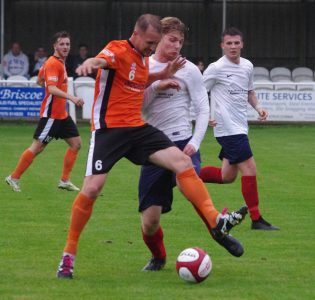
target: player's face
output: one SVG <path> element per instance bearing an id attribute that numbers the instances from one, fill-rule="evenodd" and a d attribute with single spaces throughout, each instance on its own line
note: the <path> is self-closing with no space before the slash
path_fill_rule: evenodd
<path id="1" fill-rule="evenodd" d="M 59 38 L 55 44 L 54 45 L 55 55 L 56 55 L 61 58 L 65 59 L 68 55 L 70 51 L 70 39 L 68 38 Z"/>
<path id="2" fill-rule="evenodd" d="M 229 60 L 237 62 L 239 59 L 241 54 L 241 50 L 243 47 L 243 42 L 241 36 L 237 35 L 234 36 L 226 35 L 221 43 L 221 47 L 224 53 L 224 55 L 226 55 Z"/>
<path id="3" fill-rule="evenodd" d="M 174 60 L 179 55 L 184 43 L 184 34 L 178 31 L 171 31 L 170 33 L 164 34 L 159 44 L 159 50 L 158 50 L 162 56 L 168 60 Z"/>
<path id="4" fill-rule="evenodd" d="M 155 50 L 161 38 L 161 34 L 156 31 L 153 27 L 149 26 L 147 30 L 144 32 L 139 31 L 139 32 L 135 31 L 134 34 L 135 38 L 134 41 L 134 45 L 139 52 L 144 56 L 150 56 Z"/>

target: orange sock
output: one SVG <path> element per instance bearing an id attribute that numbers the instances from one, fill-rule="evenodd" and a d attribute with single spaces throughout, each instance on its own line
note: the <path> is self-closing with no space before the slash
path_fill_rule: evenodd
<path id="1" fill-rule="evenodd" d="M 193 167 L 180 173 L 176 175 L 176 178 L 181 191 L 188 200 L 192 203 L 194 207 L 205 223 L 207 225 L 208 229 L 216 227 L 217 224 L 216 219 L 219 213 L 216 209 L 208 192 L 205 186 L 196 173 Z"/>
<path id="2" fill-rule="evenodd" d="M 66 245 L 64 249 L 64 252 L 74 255 L 76 255 L 79 238 L 92 213 L 93 205 L 95 201 L 94 199 L 91 199 L 83 194 L 84 193 L 79 193 L 75 199 L 73 205 L 72 204 L 71 218 L 67 241 Z"/>
<path id="3" fill-rule="evenodd" d="M 62 175 L 61 180 L 64 181 L 68 181 L 70 176 L 70 174 L 75 163 L 77 157 L 78 151 L 74 151 L 70 148 L 68 148 L 66 152 L 64 157 L 64 161 Z"/>
<path id="4" fill-rule="evenodd" d="M 14 179 L 20 179 L 20 178 L 22 175 L 31 164 L 35 156 L 35 155 L 31 150 L 27 149 L 22 153 L 22 154 L 16 167 L 14 171 L 12 172 L 11 177 Z"/>

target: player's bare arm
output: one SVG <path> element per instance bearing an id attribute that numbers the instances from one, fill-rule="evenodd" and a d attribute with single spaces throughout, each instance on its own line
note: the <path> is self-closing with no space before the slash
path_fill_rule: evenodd
<path id="1" fill-rule="evenodd" d="M 260 106 L 259 101 L 257 98 L 256 94 L 254 90 L 252 90 L 248 92 L 248 101 L 252 107 L 256 110 L 259 115 L 259 120 L 263 121 L 267 119 L 268 115 L 268 111 Z"/>
<path id="2" fill-rule="evenodd" d="M 147 83 L 147 87 L 148 86 L 153 82 L 157 80 L 166 79 L 171 77 L 179 70 L 183 68 L 184 68 L 186 62 L 186 58 L 184 58 L 180 56 L 178 56 L 175 60 L 168 62 L 167 66 L 161 71 L 159 72 L 151 73 L 149 74 L 149 78 Z"/>
<path id="3" fill-rule="evenodd" d="M 107 63 L 105 59 L 99 58 L 93 57 L 95 58 L 90 58 L 84 61 L 82 65 L 81 65 L 76 69 L 76 73 L 80 76 L 86 76 L 101 68 L 105 68 L 107 67 Z"/>
<path id="4" fill-rule="evenodd" d="M 73 102 L 76 106 L 81 107 L 83 106 L 84 102 L 84 101 L 82 98 L 71 95 L 68 94 L 64 92 L 55 86 L 51 85 L 47 87 L 49 88 L 48 89 L 49 93 L 55 96 L 60 97 L 67 99 L 68 99 Z"/>

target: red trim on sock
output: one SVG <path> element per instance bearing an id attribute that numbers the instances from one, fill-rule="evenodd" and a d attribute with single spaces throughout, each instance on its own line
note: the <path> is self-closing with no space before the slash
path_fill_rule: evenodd
<path id="1" fill-rule="evenodd" d="M 217 183 L 221 184 L 223 183 L 222 176 L 222 172 L 221 168 L 219 168 L 211 166 L 207 166 L 202 168 L 201 169 L 199 176 L 202 180 L 203 182 L 210 183 Z"/>
<path id="2" fill-rule="evenodd" d="M 252 220 L 258 220 L 261 216 L 259 208 L 259 200 L 257 184 L 256 176 L 242 176 L 241 180 L 242 184 L 242 193 L 247 206 Z"/>
<path id="3" fill-rule="evenodd" d="M 145 243 L 151 252 L 153 257 L 156 258 L 161 259 L 165 259 L 166 257 L 166 252 L 163 239 L 164 236 L 163 231 L 161 227 L 158 228 L 158 229 L 152 236 L 146 235 L 142 232 L 143 239 Z"/>

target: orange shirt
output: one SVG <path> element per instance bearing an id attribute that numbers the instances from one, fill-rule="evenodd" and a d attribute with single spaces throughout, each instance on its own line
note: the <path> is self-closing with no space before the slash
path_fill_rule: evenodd
<path id="1" fill-rule="evenodd" d="M 45 82 L 45 95 L 41 105 L 40 112 L 40 117 L 46 117 L 54 119 L 64 119 L 68 117 L 68 114 L 66 108 L 67 99 L 55 96 L 49 93 L 48 86 L 55 86 L 66 93 L 68 88 L 67 81 L 67 75 L 64 62 L 60 59 L 52 55 L 44 64 L 41 69 L 39 75 L 44 78 Z"/>
<path id="2" fill-rule="evenodd" d="M 99 70 L 96 78 L 94 100 L 92 115 L 92 130 L 103 128 L 126 127 L 134 127 L 141 126 L 145 123 L 141 116 L 141 111 L 144 92 L 149 74 L 149 65 L 148 58 L 143 56 L 133 48 L 132 44 L 128 40 L 111 41 L 96 57 L 107 60 L 108 68 Z"/>

